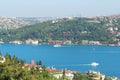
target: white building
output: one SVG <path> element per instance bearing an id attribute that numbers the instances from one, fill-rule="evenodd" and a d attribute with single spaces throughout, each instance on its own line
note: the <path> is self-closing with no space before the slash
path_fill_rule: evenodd
<path id="1" fill-rule="evenodd" d="M 1 56 L 0 57 L 0 63 L 4 63 L 5 61 L 5 57 Z"/>
<path id="2" fill-rule="evenodd" d="M 28 44 L 33 44 L 37 45 L 39 42 L 40 41 L 36 40 L 29 39 L 25 41 L 27 45 Z"/>
<path id="3" fill-rule="evenodd" d="M 91 75 L 97 75 L 95 76 L 91 76 L 89 77 L 95 80 L 105 80 L 105 75 L 104 75 L 99 72 L 94 71 L 90 70 L 89 70 L 87 74 L 89 75 L 93 74 Z"/>

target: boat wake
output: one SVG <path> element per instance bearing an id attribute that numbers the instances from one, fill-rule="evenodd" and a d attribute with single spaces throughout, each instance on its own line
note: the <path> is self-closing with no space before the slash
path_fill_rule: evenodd
<path id="1" fill-rule="evenodd" d="M 93 62 L 89 64 L 77 64 L 65 65 L 53 65 L 56 66 L 65 67 L 69 66 L 73 67 L 71 66 L 90 66 L 95 67 L 99 66 L 99 63 Z"/>

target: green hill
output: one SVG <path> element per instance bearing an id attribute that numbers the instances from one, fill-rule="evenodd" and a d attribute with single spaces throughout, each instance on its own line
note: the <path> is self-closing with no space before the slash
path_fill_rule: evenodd
<path id="1" fill-rule="evenodd" d="M 114 35 L 111 35 L 109 29 L 112 25 L 113 28 L 115 25 L 115 21 L 111 26 L 107 26 L 110 25 L 109 19 L 109 17 L 107 21 L 107 18 L 100 19 L 102 18 L 75 18 L 71 19 L 67 18 L 62 18 L 64 19 L 59 19 L 47 21 L 42 23 L 34 24 L 35 25 L 26 26 L 26 27 L 14 30 L 1 31 L 0 33 L 0 37 L 6 42 L 14 40 L 20 40 L 24 41 L 28 39 L 36 39 L 40 41 L 41 42 L 48 42 L 50 40 L 60 40 L 64 41 L 67 40 L 71 40 L 73 44 L 74 43 L 77 43 L 82 44 L 83 39 L 84 40 L 93 41 L 98 41 L 103 44 L 114 43 Z M 117 27 L 119 27 L 118 25 Z"/>

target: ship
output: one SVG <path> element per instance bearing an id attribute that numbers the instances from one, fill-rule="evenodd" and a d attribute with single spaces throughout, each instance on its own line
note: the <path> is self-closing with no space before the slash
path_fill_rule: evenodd
<path id="1" fill-rule="evenodd" d="M 90 65 L 95 67 L 99 65 L 99 63 L 94 62 L 93 61 Z"/>
<path id="2" fill-rule="evenodd" d="M 60 44 L 57 44 L 53 45 L 53 47 L 61 47 L 61 45 Z"/>

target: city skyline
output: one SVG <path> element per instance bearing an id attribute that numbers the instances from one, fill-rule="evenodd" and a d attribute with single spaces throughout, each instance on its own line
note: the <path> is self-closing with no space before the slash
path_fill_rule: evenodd
<path id="1" fill-rule="evenodd" d="M 120 13 L 119 9 L 120 5 L 119 6 L 120 1 L 116 0 L 112 1 L 108 0 L 99 0 L 101 1 L 93 0 L 83 0 L 85 1 L 81 0 L 76 0 L 72 1 L 68 0 L 62 0 L 58 1 L 54 0 L 43 0 L 45 1 L 37 0 L 19 0 L 21 1 L 15 0 L 10 0 L 12 1 L 6 0 L 1 0 L 0 3 L 0 16 L 15 17 L 58 17 L 75 16 L 82 16 L 86 17 L 87 15 L 87 17 L 96 16 L 105 16 L 109 15 L 120 14 Z"/>

